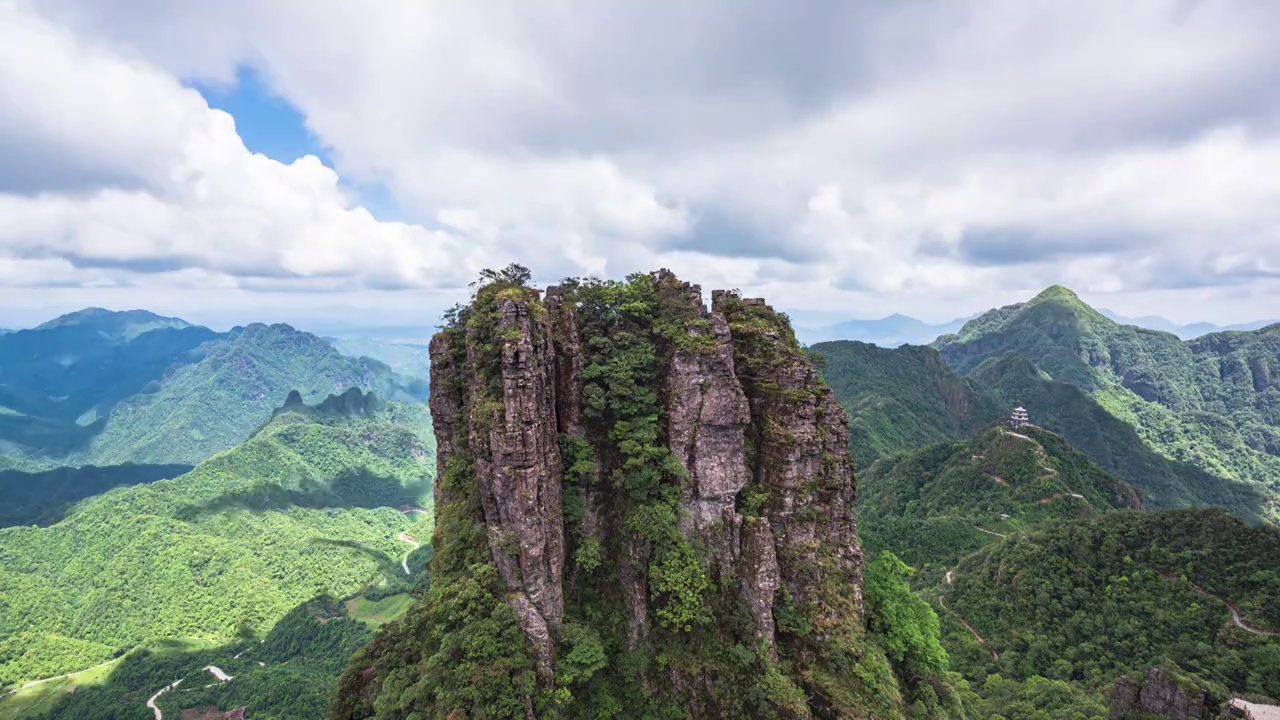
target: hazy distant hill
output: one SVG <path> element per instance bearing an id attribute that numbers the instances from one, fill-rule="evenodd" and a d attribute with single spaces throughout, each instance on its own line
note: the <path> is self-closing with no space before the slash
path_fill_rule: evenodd
<path id="1" fill-rule="evenodd" d="M 823 327 L 813 328 L 799 328 L 795 330 L 798 340 L 807 344 L 840 340 L 851 340 L 871 343 L 884 347 L 894 347 L 905 344 L 928 344 L 941 335 L 957 331 L 967 319 L 957 319 L 946 323 L 935 325 L 901 314 L 894 314 L 877 320 L 850 320 Z"/>
<path id="2" fill-rule="evenodd" d="M 429 353 L 426 341 L 416 343 L 382 340 L 359 335 L 345 336 L 325 337 L 339 352 L 352 357 L 368 357 L 386 364 L 394 371 L 406 376 L 425 381 L 429 380 Z"/>
<path id="3" fill-rule="evenodd" d="M 1126 317 L 1099 307 L 1098 311 L 1105 316 L 1119 323 L 1172 333 L 1185 340 L 1192 339 L 1211 333 L 1226 331 L 1247 331 L 1260 329 L 1280 322 L 1276 319 L 1268 320 L 1260 320 L 1224 326 L 1206 322 L 1200 322 L 1182 325 L 1159 316 Z"/>
<path id="4" fill-rule="evenodd" d="M 222 333 L 143 311 L 113 312 L 91 308 L 67 315 L 31 329 L 0 336 L 0 468 L 38 470 L 60 465 L 138 463 L 195 463 L 240 441 L 268 417 L 281 398 L 295 388 L 310 402 L 351 387 L 370 389 L 395 400 L 424 400 L 426 382 L 399 375 L 377 360 L 345 356 L 324 340 L 286 325 L 256 324 Z"/>

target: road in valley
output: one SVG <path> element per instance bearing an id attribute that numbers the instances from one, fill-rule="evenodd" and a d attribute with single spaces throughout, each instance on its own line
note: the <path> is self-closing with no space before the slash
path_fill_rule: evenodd
<path id="1" fill-rule="evenodd" d="M 402 532 L 398 537 L 398 539 L 411 545 L 415 551 L 417 549 L 421 546 L 415 539 L 406 532 Z M 408 553 L 402 560 L 402 566 L 406 575 L 411 575 L 410 569 L 407 563 Z"/>
<path id="2" fill-rule="evenodd" d="M 155 702 L 161 695 L 177 686 L 181 683 L 180 679 L 161 689 L 154 695 L 146 701 L 146 707 L 152 710 L 154 714 L 155 720 L 163 720 L 163 712 L 156 706 Z"/>

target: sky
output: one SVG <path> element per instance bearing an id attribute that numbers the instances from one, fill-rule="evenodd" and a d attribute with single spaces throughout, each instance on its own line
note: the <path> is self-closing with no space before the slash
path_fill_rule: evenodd
<path id="1" fill-rule="evenodd" d="M 1247 0 L 914 0 L 903 2 L 712 0 L 586 2 L 493 0 L 272 0 L 0 0 L 0 325 L 24 326 L 79 307 L 146 308 L 220 328 L 252 321 L 283 321 L 318 329 L 434 324 L 482 269 L 519 261 L 546 285 L 568 275 L 622 276 L 664 267 L 699 285 L 761 296 L 806 324 L 903 312 L 935 323 L 1027 298 L 1049 284 L 1065 284 L 1090 302 L 1123 314 L 1230 323 L 1280 315 L 1280 4 Z"/>

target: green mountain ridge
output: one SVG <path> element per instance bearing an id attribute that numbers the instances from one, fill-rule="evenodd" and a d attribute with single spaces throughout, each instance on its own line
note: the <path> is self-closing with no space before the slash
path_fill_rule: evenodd
<path id="1" fill-rule="evenodd" d="M 1273 500 L 1258 486 L 1222 479 L 1187 461 L 1169 458 L 1150 448 L 1133 424 L 1115 416 L 1096 400 L 1074 385 L 1049 379 L 1016 350 L 1003 355 L 990 357 L 970 373 L 971 378 L 1007 404 L 1021 404 L 1033 410 L 1035 423 L 1060 434 L 1101 468 L 1125 480 L 1142 491 L 1145 503 L 1152 508 L 1171 508 L 1207 505 L 1220 505 L 1251 521 L 1273 513 Z"/>
<path id="2" fill-rule="evenodd" d="M 944 360 L 955 370 L 997 387 L 1001 384 L 988 363 L 1014 351 L 1031 363 L 1042 378 L 1077 388 L 1112 416 L 1132 426 L 1142 444 L 1166 459 L 1196 467 L 1215 480 L 1205 484 L 1184 470 L 1164 468 L 1164 489 L 1151 495 L 1166 505 L 1190 502 L 1221 502 L 1239 510 L 1249 492 L 1260 492 L 1266 497 L 1252 511 L 1261 516 L 1276 517 L 1275 499 L 1280 492 L 1280 387 L 1275 374 L 1280 365 L 1280 326 L 1212 334 L 1186 343 L 1167 333 L 1120 325 L 1093 310 L 1067 289 L 1055 285 L 1026 303 L 996 309 L 967 323 L 957 334 L 940 338 L 935 344 Z M 1060 409 L 1051 404 L 1043 410 L 1053 415 Z M 1233 489 L 1223 481 L 1247 486 Z M 1025 377 L 1016 383 L 1029 390 Z M 1136 484 L 1142 482 L 1134 475 L 1125 476 Z M 1027 404 L 1034 416 L 1038 408 Z"/>
<path id="3" fill-rule="evenodd" d="M 382 412 L 358 417 L 307 409 L 279 413 L 237 447 L 215 455 L 181 477 L 114 489 L 81 502 L 64 518 L 51 526 L 0 528 L 0 684 L 83 669 L 153 637 L 198 637 L 225 642 L 247 629 L 265 630 L 296 605 L 323 591 L 342 598 L 372 583 L 404 582 L 400 559 L 411 548 L 396 536 L 415 521 L 393 508 L 403 505 L 430 505 L 434 448 L 423 443 L 422 407 L 390 403 Z"/>
<path id="4" fill-rule="evenodd" d="M 1015 431 L 998 425 L 965 442 L 937 444 L 879 461 L 861 474 L 857 507 L 860 530 L 869 553 L 886 548 L 917 567 L 931 563 L 949 565 L 1004 534 L 1051 520 L 1088 517 L 1116 509 L 1141 509 L 1142 501 L 1138 490 L 1101 469 L 1056 434 L 1032 427 Z"/>

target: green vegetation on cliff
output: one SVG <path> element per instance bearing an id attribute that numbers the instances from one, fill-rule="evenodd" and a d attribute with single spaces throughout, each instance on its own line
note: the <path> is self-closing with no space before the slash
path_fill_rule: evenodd
<path id="1" fill-rule="evenodd" d="M 79 503 L 68 515 L 49 527 L 11 527 L 0 530 L 0 681 L 17 682 L 86 668 L 153 637 L 198 637 L 221 642 L 245 631 L 265 631 L 293 606 L 323 591 L 342 598 L 369 584 L 406 582 L 400 560 L 410 548 L 396 536 L 413 521 L 394 507 L 429 503 L 432 451 L 420 439 L 422 416 L 414 429 L 392 420 L 406 409 L 391 407 L 385 412 L 356 416 L 304 407 L 281 412 L 240 446 L 211 458 L 179 478 L 117 488 Z"/>
<path id="2" fill-rule="evenodd" d="M 432 344 L 432 408 L 441 449 L 431 587 L 402 620 L 384 626 L 343 675 L 329 715 L 334 718 L 479 718 L 960 717 L 966 695 L 947 674 L 934 613 L 908 591 L 900 564 L 873 565 L 863 608 L 859 551 L 851 517 L 853 485 L 842 411 L 806 360 L 785 319 L 761 302 L 718 292 L 708 314 L 698 290 L 665 273 L 631 275 L 626 281 L 569 280 L 540 299 L 522 267 L 485 273 L 470 305 L 453 311 Z"/>

